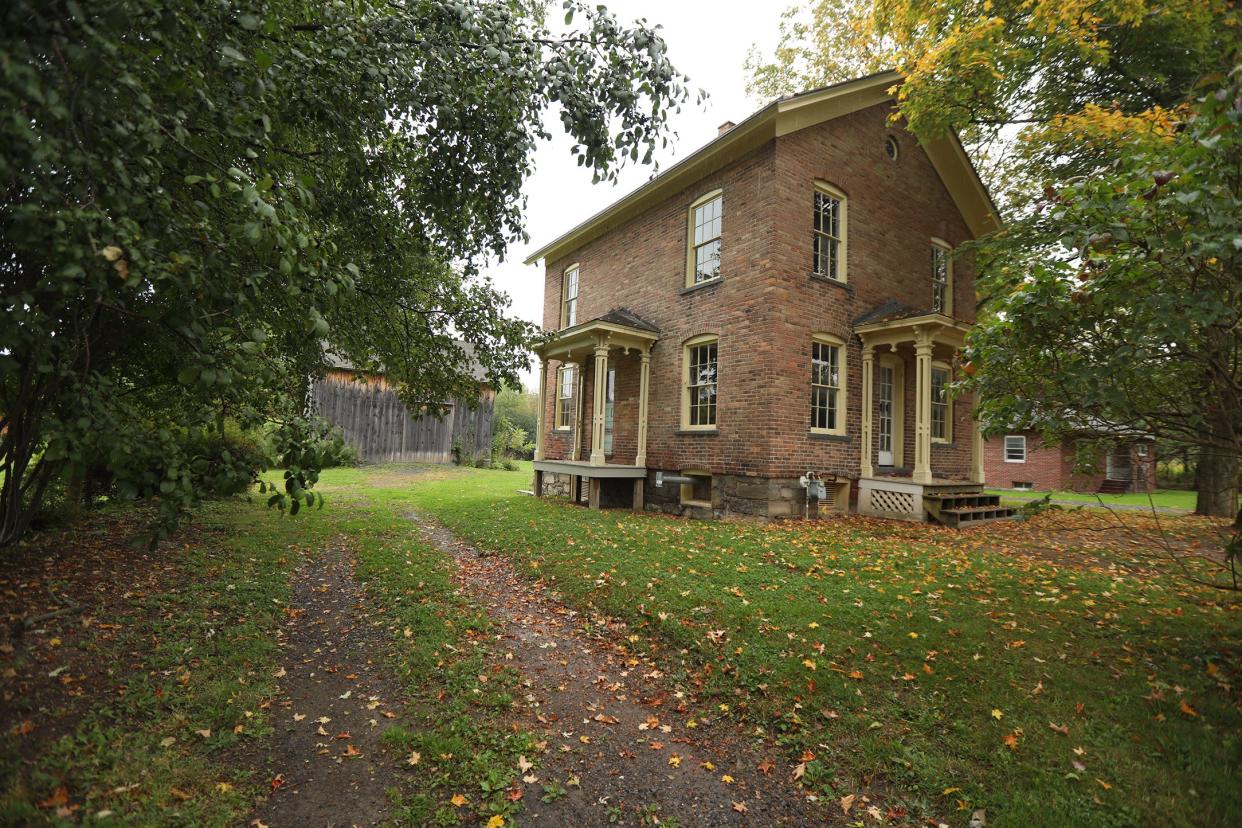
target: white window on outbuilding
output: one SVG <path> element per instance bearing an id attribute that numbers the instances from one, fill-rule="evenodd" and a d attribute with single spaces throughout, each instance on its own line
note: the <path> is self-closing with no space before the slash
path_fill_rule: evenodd
<path id="1" fill-rule="evenodd" d="M 1006 435 L 1004 439 L 1004 460 L 1008 463 L 1026 463 L 1027 444 L 1025 435 Z"/>

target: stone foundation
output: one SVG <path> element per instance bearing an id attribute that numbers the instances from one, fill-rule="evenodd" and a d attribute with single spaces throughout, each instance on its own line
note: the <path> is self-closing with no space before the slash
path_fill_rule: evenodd
<path id="1" fill-rule="evenodd" d="M 803 518 L 806 514 L 806 491 L 796 478 L 768 478 L 734 475 L 712 475 L 712 507 L 681 504 L 679 484 L 665 483 L 661 488 L 655 485 L 655 471 L 648 473 L 646 488 L 646 509 L 695 518 L 717 518 L 740 515 L 774 519 Z M 834 512 L 848 512 L 851 481 L 843 480 L 835 484 L 834 499 L 819 503 L 818 515 Z M 679 474 L 667 470 L 664 474 Z"/>

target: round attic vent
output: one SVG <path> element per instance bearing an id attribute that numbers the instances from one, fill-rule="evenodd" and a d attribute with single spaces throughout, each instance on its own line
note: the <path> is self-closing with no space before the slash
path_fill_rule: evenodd
<path id="1" fill-rule="evenodd" d="M 900 152 L 900 147 L 895 137 L 890 135 L 885 139 L 885 153 L 891 160 L 895 161 L 898 159 Z"/>

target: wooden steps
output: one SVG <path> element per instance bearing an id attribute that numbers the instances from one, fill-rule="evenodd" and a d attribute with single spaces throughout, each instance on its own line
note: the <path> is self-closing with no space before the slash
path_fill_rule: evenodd
<path id="1" fill-rule="evenodd" d="M 973 484 L 929 489 L 923 495 L 923 506 L 928 518 L 935 522 L 954 528 L 992 521 L 1010 519 L 1014 514 L 1014 509 L 1000 505 L 1000 496 L 984 494 L 981 487 Z"/>
<path id="2" fill-rule="evenodd" d="M 1119 494 L 1129 491 L 1129 484 L 1127 481 L 1115 479 L 1104 479 L 1099 486 L 1098 492 L 1102 494 Z"/>

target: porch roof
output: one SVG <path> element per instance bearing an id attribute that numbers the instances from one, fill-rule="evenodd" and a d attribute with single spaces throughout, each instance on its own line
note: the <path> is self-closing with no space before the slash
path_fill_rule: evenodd
<path id="1" fill-rule="evenodd" d="M 584 359 L 598 347 L 634 348 L 644 352 L 659 339 L 659 331 L 656 326 L 624 308 L 616 308 L 601 316 L 555 333 L 549 340 L 535 347 L 535 351 L 542 359 L 572 359 L 576 356 Z"/>
<path id="2" fill-rule="evenodd" d="M 904 342 L 933 343 L 959 347 L 963 344 L 970 325 L 935 311 L 911 311 L 893 303 L 896 307 L 888 308 L 881 306 L 861 317 L 854 329 L 865 346 L 884 345 L 896 345 Z"/>

